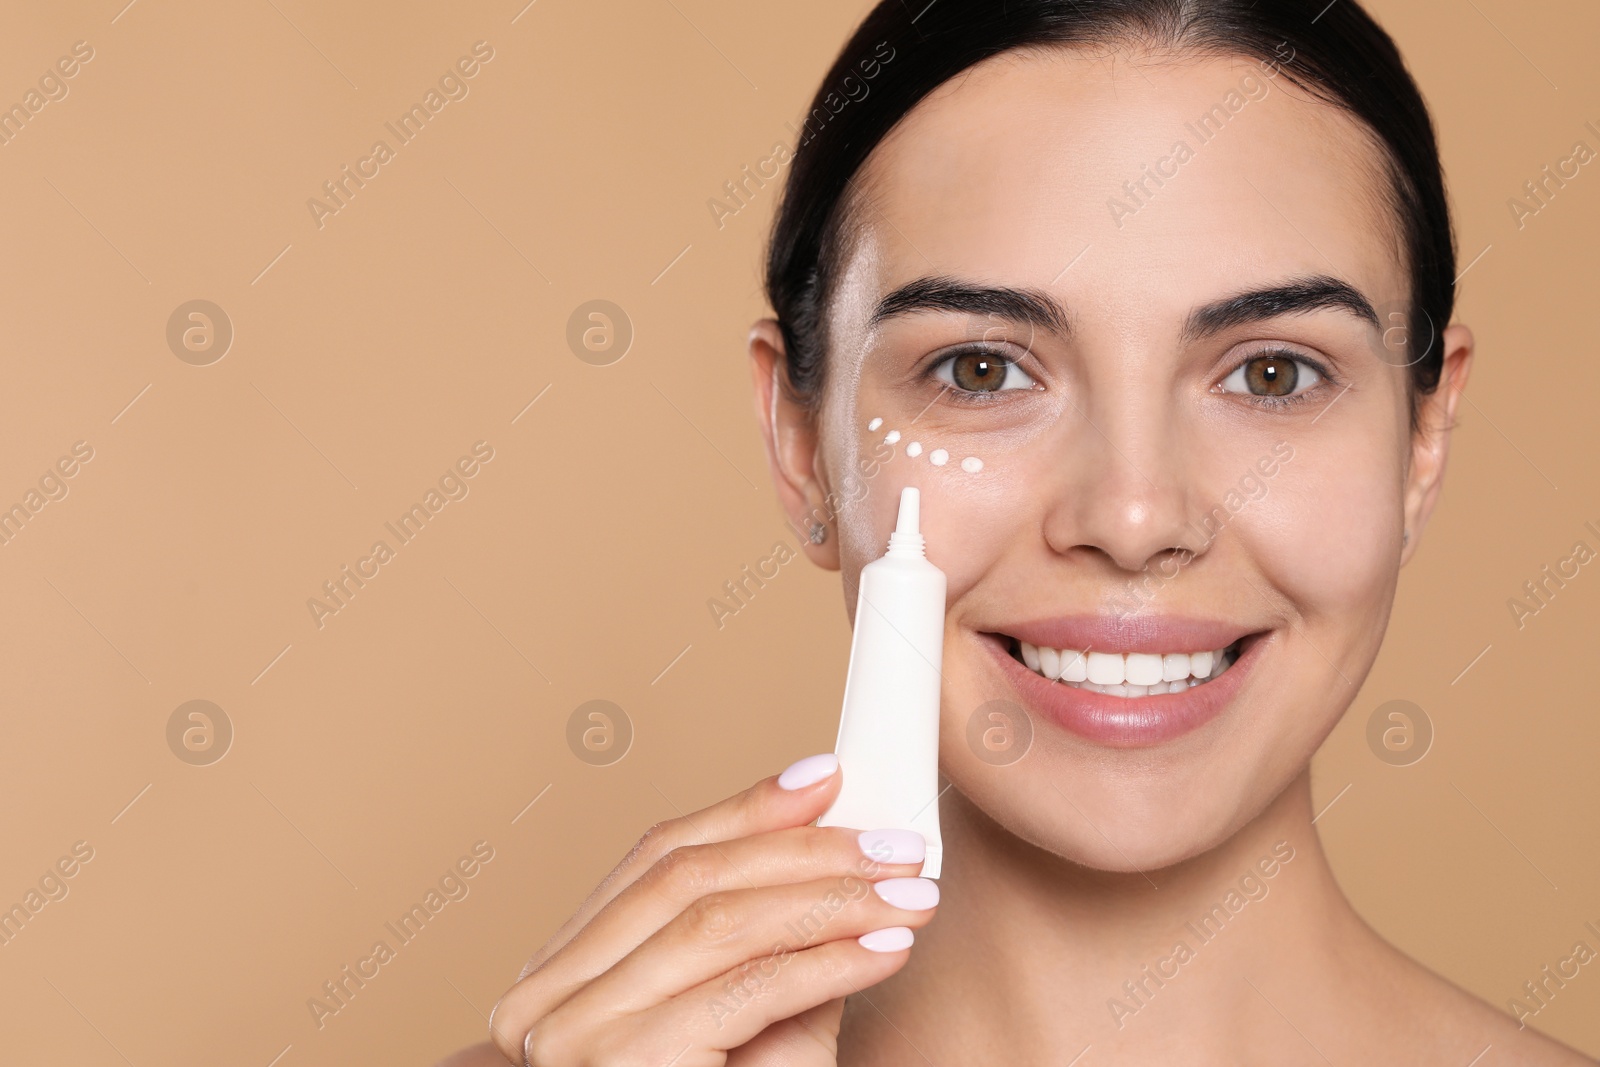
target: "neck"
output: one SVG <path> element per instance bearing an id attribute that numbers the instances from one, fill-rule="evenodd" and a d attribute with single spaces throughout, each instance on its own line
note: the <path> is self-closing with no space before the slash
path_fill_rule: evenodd
<path id="1" fill-rule="evenodd" d="M 1250 1028 L 1284 995 L 1297 1001 L 1355 977 L 1351 950 L 1377 942 L 1340 893 L 1313 826 L 1308 772 L 1296 780 L 1254 821 L 1206 853 L 1160 870 L 1111 874 L 1070 863 L 1006 832 L 952 788 L 940 803 L 946 859 L 939 916 L 921 932 L 907 968 L 866 994 L 872 1005 L 846 1017 L 848 1063 L 924 1062 L 913 1048 L 916 1033 L 938 1034 L 941 1050 L 966 1052 L 965 1062 L 1068 1062 L 1086 1046 L 1119 1053 L 1121 1063 L 1180 1046 L 1221 1050 L 1239 1045 Z"/>

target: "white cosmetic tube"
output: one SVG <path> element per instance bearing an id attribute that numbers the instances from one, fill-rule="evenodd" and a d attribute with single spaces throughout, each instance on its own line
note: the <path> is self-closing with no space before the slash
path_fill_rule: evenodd
<path id="1" fill-rule="evenodd" d="M 925 557 L 920 525 L 919 490 L 909 486 L 902 491 L 896 527 L 885 555 L 863 567 L 860 575 L 851 651 L 836 749 L 844 775 L 841 793 L 816 825 L 876 829 L 910 829 L 922 834 L 927 846 L 922 876 L 938 878 L 942 863 L 942 842 L 938 817 L 938 746 L 946 575 Z"/>

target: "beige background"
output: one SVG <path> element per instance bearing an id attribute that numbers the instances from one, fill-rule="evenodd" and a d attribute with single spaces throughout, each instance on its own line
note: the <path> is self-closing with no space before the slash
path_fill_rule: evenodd
<path id="1" fill-rule="evenodd" d="M 350 6 L 288 0 L 12 5 L 0 43 L 0 103 L 18 101 L 80 39 L 95 55 L 0 153 L 5 388 L 0 404 L 0 507 L 10 507 L 79 440 L 95 454 L 0 552 L 5 711 L 0 757 L 0 904 L 16 902 L 82 840 L 95 855 L 0 953 L 0 1060 L 19 1063 L 423 1064 L 485 1033 L 484 1015 L 535 948 L 649 822 L 703 805 L 832 742 L 848 637 L 836 578 L 795 561 L 718 631 L 706 601 L 785 536 L 751 419 L 742 351 L 746 325 L 764 311 L 756 268 L 777 185 L 717 229 L 706 201 L 789 132 L 865 4 L 752 5 L 713 0 L 558 0 Z M 1506 201 L 1600 123 L 1599 11 L 1585 1 L 1383 0 L 1375 12 L 1398 38 L 1437 114 L 1466 267 L 1460 309 L 1482 348 L 1440 513 L 1407 573 L 1381 662 L 1315 765 L 1320 824 L 1344 885 L 1374 926 L 1433 967 L 1499 1006 L 1600 921 L 1600 809 L 1593 641 L 1600 615 L 1600 571 L 1588 567 L 1519 632 L 1506 601 L 1600 522 L 1594 312 L 1600 164 L 1591 164 L 1519 231 Z M 306 1004 L 479 840 L 495 850 L 469 886 L 319 1030 Z M 305 204 L 481 39 L 495 57 L 320 230 Z M 305 603 L 376 540 L 480 439 L 494 460 L 320 630 Z M 1414 700 L 1434 723 L 1433 750 L 1413 767 L 1386 766 L 1365 743 L 1366 718 L 1389 699 Z M 595 697 L 617 702 L 637 732 L 630 752 L 609 768 L 580 763 L 564 739 L 572 709 Z M 165 340 L 169 315 L 196 297 L 221 305 L 236 331 L 226 357 L 206 367 L 180 362 Z M 566 345 L 568 315 L 595 297 L 623 307 L 636 335 L 620 363 L 587 366 Z M 176 759 L 165 732 L 174 708 L 199 698 L 221 706 L 236 732 L 225 759 L 200 767 Z M 1600 1053 L 1600 966 L 1587 967 L 1536 1021 L 1589 1053 Z"/>

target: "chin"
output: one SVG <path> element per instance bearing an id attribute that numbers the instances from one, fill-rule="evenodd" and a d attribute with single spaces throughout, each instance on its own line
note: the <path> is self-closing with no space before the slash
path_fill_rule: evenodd
<path id="1" fill-rule="evenodd" d="M 1031 767 L 1013 767 L 1005 777 L 978 772 L 970 776 L 951 774 L 964 795 L 1004 832 L 1079 867 L 1109 873 L 1150 874 L 1200 856 L 1227 841 L 1272 799 L 1247 790 L 1196 798 L 1121 789 L 1114 783 L 1093 781 L 1073 791 L 1058 784 L 1069 776 L 1065 764 L 1059 772 L 1050 758 L 1037 751 L 1026 758 Z"/>

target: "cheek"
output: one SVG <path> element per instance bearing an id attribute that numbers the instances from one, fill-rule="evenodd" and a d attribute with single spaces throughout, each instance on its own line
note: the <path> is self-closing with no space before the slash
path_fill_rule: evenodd
<path id="1" fill-rule="evenodd" d="M 896 520 L 902 490 L 907 486 L 918 488 L 921 501 L 921 530 L 927 542 L 927 557 L 946 574 L 949 602 L 954 602 L 989 573 L 1014 537 L 1031 503 L 1027 481 L 1019 464 L 986 463 L 978 470 L 963 469 L 960 459 L 981 456 L 971 451 L 935 467 L 926 450 L 916 458 L 905 454 L 906 441 L 901 439 L 871 477 L 863 475 L 860 500 L 845 509 L 840 524 L 847 574 L 855 574 L 861 566 L 882 555 Z M 858 454 L 869 463 L 886 449 L 873 436 Z"/>
<path id="2" fill-rule="evenodd" d="M 1016 540 L 1017 531 L 1026 526 L 1028 513 L 1037 510 L 1037 503 L 1031 499 L 1027 480 L 1020 464 L 992 463 L 976 474 L 958 470 L 920 479 L 928 516 L 926 523 L 930 558 L 945 571 L 952 603 L 969 591 L 1000 563 L 1002 555 Z"/>
<path id="3" fill-rule="evenodd" d="M 1376 426 L 1370 434 L 1341 434 L 1337 448 L 1309 441 L 1298 446 L 1292 460 L 1283 465 L 1271 482 L 1270 493 L 1254 504 L 1241 532 L 1247 540 L 1254 566 L 1304 619 L 1336 621 L 1368 631 L 1373 611 L 1386 612 L 1398 568 L 1402 519 L 1401 445 Z"/>

